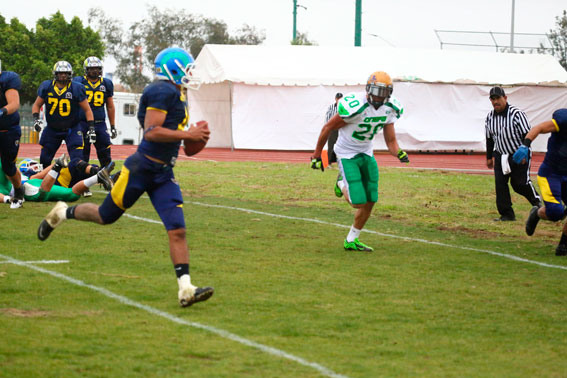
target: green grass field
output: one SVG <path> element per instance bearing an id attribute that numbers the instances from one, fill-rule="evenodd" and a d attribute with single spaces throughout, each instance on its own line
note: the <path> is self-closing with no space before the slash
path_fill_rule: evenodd
<path id="1" fill-rule="evenodd" d="M 496 222 L 493 176 L 388 168 L 380 169 L 380 200 L 360 239 L 376 249 L 372 254 L 345 252 L 341 245 L 352 222 L 353 209 L 332 194 L 336 171 L 317 172 L 298 164 L 180 162 L 175 172 L 184 192 L 192 280 L 196 285 L 216 287 L 211 300 L 183 309 L 177 305 L 177 285 L 169 257 L 165 231 L 146 196 L 115 224 L 106 227 L 73 221 L 64 222 L 45 243 L 36 240 L 37 225 L 54 204 L 28 203 L 20 210 L 0 207 L 0 377 L 115 377 L 313 377 L 326 376 L 559 377 L 567 375 L 567 259 L 553 256 L 562 225 L 542 221 L 533 237 L 527 237 L 522 229 L 530 206 L 521 196 L 513 195 L 518 222 Z M 61 264 L 25 263 L 43 260 L 69 260 Z M 102 202 L 105 194 L 97 191 L 90 201 Z"/>

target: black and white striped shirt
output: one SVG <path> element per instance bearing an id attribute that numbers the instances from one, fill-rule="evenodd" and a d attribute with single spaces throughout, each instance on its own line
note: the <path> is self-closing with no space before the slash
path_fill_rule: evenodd
<path id="1" fill-rule="evenodd" d="M 502 154 L 513 154 L 522 143 L 526 135 L 530 131 L 530 126 L 525 113 L 514 106 L 507 104 L 505 110 L 498 114 L 494 110 L 489 113 L 486 118 L 485 124 L 487 143 L 490 138 L 494 141 L 494 150 Z M 492 153 L 492 151 L 487 151 L 487 155 Z"/>
<path id="2" fill-rule="evenodd" d="M 325 118 L 325 123 L 327 123 L 337 112 L 337 105 L 335 102 L 328 107 Z"/>

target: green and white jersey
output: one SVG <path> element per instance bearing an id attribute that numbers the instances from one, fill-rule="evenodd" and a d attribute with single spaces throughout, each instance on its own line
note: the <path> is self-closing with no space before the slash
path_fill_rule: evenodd
<path id="1" fill-rule="evenodd" d="M 347 124 L 339 129 L 339 136 L 334 148 L 336 155 L 340 158 L 352 158 L 358 154 L 363 153 L 373 157 L 373 140 L 376 133 L 382 129 L 386 124 L 393 123 L 399 119 L 403 113 L 403 108 L 399 101 L 391 96 L 388 102 L 376 109 L 367 102 L 366 92 L 358 92 L 354 93 L 350 93 L 341 99 L 338 104 L 338 114 Z"/>

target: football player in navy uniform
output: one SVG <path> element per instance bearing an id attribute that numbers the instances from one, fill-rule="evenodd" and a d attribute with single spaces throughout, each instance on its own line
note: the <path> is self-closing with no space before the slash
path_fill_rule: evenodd
<path id="1" fill-rule="evenodd" d="M 38 96 L 32 106 L 32 112 L 34 119 L 34 129 L 41 132 L 42 122 L 38 115 L 41 108 L 45 103 L 45 114 L 47 125 L 41 135 L 39 143 L 41 145 L 40 162 L 44 167 L 50 165 L 63 140 L 65 140 L 70 158 L 70 166 L 75 167 L 83 158 L 83 134 L 79 121 L 79 109 L 84 110 L 89 127 L 94 127 L 94 117 L 86 97 L 85 88 L 80 84 L 72 81 L 72 68 L 69 62 L 59 60 L 54 66 L 53 71 L 54 79 L 42 82 L 38 90 Z"/>
<path id="2" fill-rule="evenodd" d="M 208 299 L 213 295 L 214 289 L 210 287 L 197 287 L 192 284 L 189 272 L 189 256 L 186 239 L 186 229 L 182 206 L 183 200 L 180 188 L 174 177 L 173 169 L 182 139 L 195 142 L 208 141 L 209 132 L 206 121 L 192 126 L 187 131 L 188 115 L 185 88 L 196 88 L 200 82 L 191 72 L 194 61 L 191 55 L 181 48 L 168 48 L 161 51 L 155 59 L 155 75 L 157 80 L 146 87 L 140 100 L 138 118 L 144 131 L 143 139 L 135 153 L 126 159 L 118 180 L 109 194 L 100 206 L 90 203 L 85 203 L 70 207 L 60 201 L 47 215 L 38 228 L 38 239 L 43 240 L 47 239 L 51 232 L 66 219 L 73 219 L 92 222 L 105 225 L 113 223 L 146 192 L 166 228 L 169 241 L 170 256 L 178 279 L 178 299 L 181 306 L 185 307 Z"/>
<path id="3" fill-rule="evenodd" d="M 513 155 L 513 160 L 518 164 L 525 164 L 530 155 L 530 145 L 539 134 L 551 133 L 547 145 L 547 151 L 543 162 L 538 171 L 537 181 L 542 193 L 544 206 L 533 206 L 526 222 L 525 233 L 532 236 L 540 219 L 556 222 L 564 219 L 566 215 L 567 193 L 567 108 L 554 111 L 552 119 L 541 123 L 530 129 L 522 144 Z M 560 240 L 555 252 L 557 256 L 567 256 L 567 222 L 563 226 Z"/>
<path id="4" fill-rule="evenodd" d="M 0 160 L 4 172 L 13 186 L 15 194 L 11 201 L 10 208 L 18 208 L 22 206 L 24 199 L 24 189 L 21 180 L 21 175 L 15 164 L 18 153 L 21 134 L 19 110 L 20 105 L 19 92 L 21 85 L 21 80 L 18 74 L 10 71 L 1 71 L 1 60 L 0 63 Z"/>
<path id="5" fill-rule="evenodd" d="M 94 128 L 89 129 L 84 112 L 80 111 L 80 118 L 84 141 L 83 160 L 89 163 L 90 157 L 91 143 L 93 143 L 96 149 L 98 160 L 103 167 L 108 165 L 111 161 L 111 142 L 109 134 L 107 130 L 105 106 L 108 114 L 112 139 L 117 138 L 117 131 L 115 127 L 115 108 L 113 98 L 114 87 L 113 82 L 109 79 L 102 77 L 103 68 L 103 64 L 101 60 L 94 56 L 86 58 L 83 65 L 85 76 L 77 76 L 73 80 L 84 85 L 88 101 L 94 116 Z"/>

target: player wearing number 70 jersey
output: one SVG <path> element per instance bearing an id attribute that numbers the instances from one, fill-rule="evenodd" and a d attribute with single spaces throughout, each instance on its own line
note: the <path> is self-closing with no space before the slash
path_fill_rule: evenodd
<path id="1" fill-rule="evenodd" d="M 45 81 L 40 84 L 38 91 L 38 96 L 32 106 L 32 111 L 34 119 L 34 129 L 41 132 L 42 122 L 39 118 L 40 109 L 45 104 L 45 114 L 47 125 L 41 135 L 39 143 L 42 147 L 40 155 L 40 163 L 46 167 L 50 165 L 61 144 L 65 140 L 70 159 L 69 167 L 75 168 L 83 158 L 83 138 L 79 123 L 79 108 L 85 112 L 87 123 L 94 124 L 94 117 L 88 102 L 84 87 L 80 84 L 72 81 L 72 67 L 67 61 L 59 61 L 54 66 L 53 71 L 54 79 Z"/>
<path id="2" fill-rule="evenodd" d="M 395 121 L 401 117 L 403 109 L 400 103 L 392 97 L 393 85 L 390 77 L 386 72 L 378 71 L 370 75 L 368 79 L 365 92 L 347 94 L 339 101 L 337 114 L 330 119 L 323 127 L 319 136 L 316 148 L 311 158 L 311 168 L 324 170 L 321 160 L 321 153 L 328 136 L 332 130 L 339 129 L 339 136 L 334 148 L 337 156 L 338 164 L 340 170 L 335 187 L 335 194 L 339 197 L 343 196 L 356 210 L 353 224 L 344 242 L 344 249 L 370 252 L 374 250 L 358 240 L 360 233 L 370 216 L 374 205 L 378 199 L 378 180 L 379 176 L 377 164 L 373 152 L 373 139 L 378 131 L 383 130 L 386 144 L 390 153 L 398 158 L 402 163 L 410 163 L 407 153 L 400 149 L 396 139 L 394 125 Z"/>

